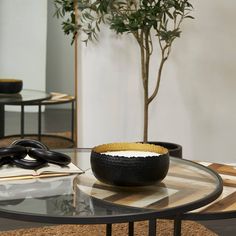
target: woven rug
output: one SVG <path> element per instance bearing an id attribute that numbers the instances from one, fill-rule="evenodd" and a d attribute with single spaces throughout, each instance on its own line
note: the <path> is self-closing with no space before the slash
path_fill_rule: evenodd
<path id="1" fill-rule="evenodd" d="M 0 236 L 106 236 L 106 229 L 105 225 L 59 225 L 57 226 L 49 226 L 37 228 L 33 228 L 16 230 L 1 232 Z M 209 230 L 200 224 L 195 222 L 189 221 L 184 221 L 182 225 L 182 236 L 215 236 L 218 235 Z M 173 222 L 169 220 L 158 220 L 157 225 L 157 235 L 164 236 L 173 236 Z M 146 221 L 135 223 L 134 236 L 144 236 L 148 235 L 148 225 Z M 114 224 L 112 228 L 112 236 L 123 236 L 128 235 L 128 231 L 127 224 Z"/>
<path id="2" fill-rule="evenodd" d="M 73 143 L 69 140 L 66 138 L 71 138 L 71 132 L 62 132 L 60 133 L 53 133 L 47 134 L 41 137 L 41 142 L 48 146 L 51 149 L 58 149 L 71 148 L 73 147 Z M 8 137 L 2 138 L 0 140 L 0 147 L 4 147 L 8 146 L 15 140 L 20 139 L 20 136 L 16 136 L 12 137 Z M 31 139 L 38 140 L 38 136 L 36 135 L 29 135 L 31 136 L 26 136 L 23 138 L 27 139 Z M 51 136 L 52 135 L 54 136 Z"/>

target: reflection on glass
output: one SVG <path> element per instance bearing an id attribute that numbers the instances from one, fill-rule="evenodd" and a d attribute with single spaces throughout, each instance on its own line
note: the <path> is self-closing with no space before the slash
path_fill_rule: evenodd
<path id="1" fill-rule="evenodd" d="M 11 206 L 18 207 L 15 209 L 20 209 L 24 212 L 27 212 L 27 208 L 26 205 L 30 205 L 32 207 L 29 211 L 36 211 L 40 210 L 41 213 L 47 213 L 51 211 L 51 201 L 53 198 L 53 204 L 56 204 L 58 214 L 63 214 L 66 208 L 73 200 L 73 182 L 76 176 L 77 175 L 68 175 L 70 176 L 65 176 L 53 178 L 36 178 L 24 180 L 23 179 L 15 180 L 4 181 L 0 186 L 0 204 L 1 208 L 11 209 Z"/>

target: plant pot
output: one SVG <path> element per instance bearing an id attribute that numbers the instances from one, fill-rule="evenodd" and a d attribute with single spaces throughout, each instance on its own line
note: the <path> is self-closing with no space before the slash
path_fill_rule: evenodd
<path id="1" fill-rule="evenodd" d="M 147 143 L 157 145 L 159 145 L 163 147 L 168 149 L 169 153 L 169 155 L 174 157 L 181 158 L 182 158 L 182 146 L 178 144 L 174 143 L 165 142 L 157 141 L 151 141 Z"/>

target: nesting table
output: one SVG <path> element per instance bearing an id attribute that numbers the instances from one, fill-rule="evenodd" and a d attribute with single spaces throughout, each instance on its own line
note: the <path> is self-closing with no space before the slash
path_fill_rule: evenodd
<path id="1" fill-rule="evenodd" d="M 215 200 L 220 196 L 223 187 L 221 178 L 215 171 L 191 161 L 170 157 L 170 168 L 167 176 L 162 182 L 151 186 L 139 187 L 117 187 L 104 184 L 96 180 L 90 169 L 90 150 L 84 149 L 70 149 L 61 151 L 71 156 L 74 163 L 86 172 L 78 176 L 74 175 L 46 178 L 33 178 L 29 180 L 12 180 L 0 182 L 0 216 L 12 219 L 45 223 L 66 224 L 107 224 L 106 232 L 107 236 L 112 234 L 112 223 L 128 223 L 130 236 L 134 234 L 134 221 L 149 220 L 149 235 L 152 236 L 156 235 L 156 219 L 161 218 L 166 218 L 175 219 L 175 226 L 174 235 L 181 235 L 181 217 L 186 213 L 205 206 Z"/>
<path id="2" fill-rule="evenodd" d="M 75 143 L 74 133 L 75 127 L 74 129 L 75 106 L 75 97 L 65 94 L 57 93 L 53 93 L 47 94 L 47 93 L 35 90 L 23 90 L 18 94 L 0 94 L 0 122 L 0 138 L 10 139 L 23 138 L 27 137 L 28 138 L 38 139 L 40 142 L 42 138 L 46 138 L 49 140 L 64 140 L 66 144 L 64 147 L 69 148 L 74 147 Z M 71 135 L 68 137 L 64 135 L 59 133 L 53 134 L 42 134 L 42 106 L 55 105 L 59 105 L 61 104 L 70 104 L 71 108 L 70 109 L 70 131 Z M 5 105 L 17 105 L 21 107 L 20 118 L 20 134 L 16 134 L 5 136 L 4 131 L 4 109 Z M 34 106 L 38 107 L 38 129 L 36 134 L 31 134 L 25 133 L 25 106 Z"/>
<path id="3" fill-rule="evenodd" d="M 63 139 L 70 143 L 70 146 L 66 147 L 69 148 L 74 147 L 75 143 L 74 134 L 74 127 L 75 107 L 75 98 L 76 97 L 65 94 L 53 92 L 49 94 L 51 95 L 50 99 L 47 100 L 32 102 L 25 105 L 29 106 L 37 106 L 38 108 L 38 131 L 37 135 L 31 134 L 32 135 L 26 134 L 25 135 L 24 128 L 24 115 L 25 117 L 24 110 L 24 105 L 21 106 L 21 133 L 20 135 L 22 139 L 26 136 L 38 136 L 38 140 L 41 141 L 42 136 L 47 137 L 55 138 L 59 139 Z M 48 134 L 42 134 L 42 106 L 54 105 L 67 104 L 68 102 L 71 106 L 70 113 L 71 138 L 67 137 L 57 134 L 58 135 Z"/>
<path id="4" fill-rule="evenodd" d="M 223 181 L 223 191 L 220 197 L 211 203 L 203 207 L 187 213 L 182 215 L 182 219 L 191 220 L 210 220 L 227 219 L 236 218 L 236 165 L 230 165 L 217 163 L 203 162 L 198 162 L 201 164 L 213 170 L 218 173 L 221 177 Z"/>
<path id="5" fill-rule="evenodd" d="M 51 95 L 45 92 L 36 90 L 32 90 L 24 89 L 26 90 L 22 90 L 20 93 L 14 94 L 0 94 L 0 138 L 4 137 L 5 133 L 4 129 L 5 127 L 5 105 L 25 105 L 29 104 L 33 102 L 38 102 L 49 99 L 51 96 Z"/>

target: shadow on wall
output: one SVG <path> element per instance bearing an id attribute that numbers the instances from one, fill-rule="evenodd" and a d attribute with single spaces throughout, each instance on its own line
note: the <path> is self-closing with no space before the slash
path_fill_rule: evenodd
<path id="1" fill-rule="evenodd" d="M 187 137 L 192 139 L 192 155 L 193 159 L 202 160 L 209 160 L 221 162 L 233 162 L 233 152 L 235 144 L 236 120 L 236 56 L 236 50 L 235 46 L 236 36 L 236 31 L 234 23 L 236 2 L 232 0 L 226 2 L 218 1 L 209 1 L 199 1 L 195 3 L 195 20 L 184 29 L 186 33 L 182 41 L 180 40 L 174 57 L 174 61 L 178 66 L 176 72 L 178 82 L 182 93 L 183 99 L 191 124 L 191 137 Z"/>

